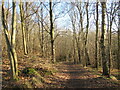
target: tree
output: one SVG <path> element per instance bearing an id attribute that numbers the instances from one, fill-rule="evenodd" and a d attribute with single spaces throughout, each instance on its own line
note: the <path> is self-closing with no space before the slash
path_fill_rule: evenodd
<path id="1" fill-rule="evenodd" d="M 90 3 L 86 2 L 86 11 L 87 23 L 86 28 L 85 39 L 85 43 L 84 41 L 85 45 L 84 54 L 85 54 L 86 66 L 89 65 L 90 65 L 90 61 L 87 48 L 87 43 L 88 35 L 89 23 L 89 19 L 88 8 L 89 4 Z"/>
<path id="2" fill-rule="evenodd" d="M 82 62 L 81 60 L 85 59 L 83 57 L 83 35 L 84 37 L 83 28 L 83 22 L 84 10 L 81 10 L 85 7 L 82 8 L 82 3 L 80 2 L 76 2 L 78 3 L 72 3 L 72 5 L 75 5 L 78 11 L 79 18 L 78 22 L 79 20 L 78 27 L 79 25 L 78 38 L 76 36 L 76 40 L 77 50 L 79 63 L 83 63 Z M 84 63 L 85 63 L 85 62 L 84 61 Z"/>
<path id="3" fill-rule="evenodd" d="M 106 9 L 107 15 L 107 19 L 108 23 L 107 32 L 108 41 L 107 50 L 108 48 L 107 52 L 108 50 L 107 54 L 107 58 L 109 61 L 109 73 L 112 73 L 110 72 L 112 67 L 113 67 L 112 62 L 113 62 L 112 59 L 112 32 L 113 20 L 115 19 L 115 15 L 117 10 L 117 3 L 111 3 L 110 5 L 110 10 L 108 9 L 107 11 Z"/>
<path id="4" fill-rule="evenodd" d="M 11 35 L 11 39 L 9 39 L 8 30 L 8 28 L 5 21 L 6 20 L 5 16 L 4 5 L 4 1 L 2 1 L 2 23 L 5 37 L 7 46 L 9 59 L 10 60 L 11 72 L 11 79 L 16 80 L 18 76 L 18 69 L 17 56 L 15 48 L 15 44 L 16 34 L 16 4 L 15 0 L 13 0 L 12 5 L 12 29 L 10 37 Z"/>
<path id="5" fill-rule="evenodd" d="M 98 51 L 97 53 L 98 49 L 97 46 L 98 48 L 98 19 L 99 15 L 98 10 L 98 2 L 96 2 L 96 31 L 95 44 L 95 68 L 99 69 L 98 68 L 99 64 L 98 66 Z"/>
<path id="6" fill-rule="evenodd" d="M 40 2 L 40 7 L 41 5 L 40 10 L 40 16 L 38 11 L 37 14 L 36 12 L 38 19 L 38 24 L 39 32 L 38 37 L 40 44 L 40 50 L 43 58 L 44 56 L 45 58 L 44 50 L 45 52 L 44 41 L 44 25 L 42 24 L 44 24 L 43 11 L 43 2 Z"/>
<path id="7" fill-rule="evenodd" d="M 109 74 L 107 62 L 105 51 L 105 47 L 104 43 L 105 45 L 104 41 L 105 37 L 104 39 L 105 31 L 105 12 L 106 6 L 106 2 L 101 2 L 102 10 L 102 20 L 101 33 L 101 37 L 100 41 L 101 51 L 102 63 L 103 73 L 101 74 L 106 75 L 110 76 L 109 75 Z"/>
<path id="8" fill-rule="evenodd" d="M 118 15 L 118 22 L 119 20 L 118 25 L 118 69 L 119 71 L 120 69 L 120 0 L 119 2 Z M 118 79 L 120 79 L 120 72 L 118 71 Z"/>
<path id="9" fill-rule="evenodd" d="M 42 42 L 41 46 L 42 52 L 42 57 L 44 57 L 44 34 L 43 21 L 43 10 L 42 1 L 41 4 L 41 24 L 42 36 L 41 42 Z"/>
<path id="10" fill-rule="evenodd" d="M 77 39 L 76 32 L 76 25 L 75 27 L 76 21 L 76 14 L 74 8 L 73 10 L 69 15 L 71 20 L 73 32 L 73 54 L 74 64 L 77 64 L 76 51 L 76 43 L 78 43 L 76 37 Z"/>
<path id="11" fill-rule="evenodd" d="M 25 20 L 23 19 L 25 19 L 24 15 L 25 17 L 24 13 L 24 9 L 22 0 L 21 0 L 19 5 L 20 11 L 21 23 L 22 34 L 23 42 L 23 47 L 24 53 L 26 56 L 28 52 L 27 51 L 27 46 L 26 39 L 25 26 Z"/>
<path id="12" fill-rule="evenodd" d="M 49 1 L 49 5 L 50 11 L 49 10 L 50 18 L 50 30 L 51 44 L 51 55 L 52 59 L 51 57 L 52 61 L 52 62 L 56 62 L 55 57 L 55 51 L 54 38 L 54 32 L 53 21 L 53 17 L 52 13 L 53 15 L 52 6 L 52 0 Z"/>

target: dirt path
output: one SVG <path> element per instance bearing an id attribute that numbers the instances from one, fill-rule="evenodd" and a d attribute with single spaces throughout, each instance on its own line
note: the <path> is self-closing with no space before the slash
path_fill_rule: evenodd
<path id="1" fill-rule="evenodd" d="M 22 70 L 26 67 L 29 66 L 31 66 L 33 68 L 49 68 L 49 70 L 54 70 L 51 68 L 56 68 L 57 70 L 57 72 L 54 72 L 53 75 L 48 75 L 43 78 L 44 80 L 44 82 L 43 83 L 39 82 L 42 80 L 39 78 L 39 74 L 37 77 L 27 78 L 23 76 L 20 76 L 20 80 L 15 84 L 16 83 L 11 83 L 9 73 L 10 75 L 9 68 L 10 70 L 9 62 L 5 60 L 4 59 L 4 63 L 2 65 L 3 69 L 2 74 L 3 78 L 2 85 L 3 83 L 2 87 L 7 88 L 5 87 L 10 87 L 14 85 L 18 86 L 18 87 L 25 83 L 27 80 L 27 85 L 32 87 L 33 88 L 118 88 L 120 85 L 120 84 L 115 83 L 113 80 L 103 78 L 102 76 L 98 75 L 96 75 L 94 71 L 89 71 L 81 66 L 79 65 L 75 65 L 71 63 L 62 63 L 56 64 L 54 65 L 47 62 L 45 65 L 44 60 L 40 59 L 41 60 L 33 58 L 32 58 L 28 60 L 28 58 L 26 56 L 25 59 L 19 59 L 24 61 L 19 61 L 19 69 Z M 120 88 L 118 89 L 119 90 L 120 90 Z M 27 61 L 26 59 L 27 58 Z M 39 70 L 38 71 L 39 73 Z"/>
<path id="2" fill-rule="evenodd" d="M 52 86 L 50 87 L 62 88 L 60 87 L 65 88 L 118 88 L 119 86 L 119 84 L 115 83 L 115 82 L 109 79 L 106 79 L 101 76 L 97 75 L 90 71 L 86 70 L 86 69 L 79 65 L 75 65 L 71 63 L 64 63 L 56 65 L 56 68 L 60 71 L 56 73 L 55 72 L 54 77 L 49 77 L 50 82 L 51 81 L 50 83 L 46 83 L 46 84 Z"/>

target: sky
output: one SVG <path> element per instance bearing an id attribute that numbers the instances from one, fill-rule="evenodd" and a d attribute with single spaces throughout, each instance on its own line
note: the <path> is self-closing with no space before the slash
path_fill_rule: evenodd
<path id="1" fill-rule="evenodd" d="M 51 1 L 57 2 L 61 1 L 62 2 L 77 2 L 75 1 L 84 2 L 89 2 L 87 1 L 92 2 L 96 2 L 98 0 L 53 0 Z M 48 2 L 50 0 L 22 0 L 25 2 L 37 2 L 41 1 L 44 2 Z M 100 0 L 98 1 L 104 2 L 109 1 L 107 2 L 112 2 L 110 1 L 114 2 L 118 2 L 120 0 Z M 4 0 L 6 3 L 8 0 Z M 21 0 L 16 0 L 18 2 Z M 9 0 L 11 2 L 13 0 Z M 1 1 L 3 0 L 0 0 Z"/>
<path id="2" fill-rule="evenodd" d="M 66 13 L 68 8 L 70 7 L 65 3 L 67 2 L 63 2 L 58 4 L 57 3 L 57 7 L 54 7 L 54 14 L 57 15 L 61 12 L 64 11 L 64 15 L 63 13 L 58 19 L 56 19 L 55 23 L 57 24 L 57 28 L 62 29 L 72 29 L 72 27 L 69 15 Z M 90 28 L 91 30 L 95 29 L 95 27 L 94 23 L 95 25 L 94 16 L 91 16 L 90 19 L 91 24 L 90 22 Z M 99 14 L 99 19 L 101 23 L 101 14 Z M 17 12 L 19 12 L 19 7 L 17 7 Z M 114 26 L 116 30 L 116 28 L 115 23 L 114 25 L 113 23 L 113 28 Z M 108 0 L 108 1 L 112 2 L 110 1 L 116 1 L 114 0 Z M 86 18 L 84 18 L 84 21 L 86 21 Z M 9 3 L 10 2 L 13 0 L 9 0 Z M 4 0 L 7 2 L 8 0 Z M 47 8 L 49 9 L 49 5 Z M 94 9 L 94 7 L 91 8 Z M 100 7 L 99 7 L 100 9 L 102 8 Z M 83 23 L 86 24 L 86 23 L 87 22 Z"/>

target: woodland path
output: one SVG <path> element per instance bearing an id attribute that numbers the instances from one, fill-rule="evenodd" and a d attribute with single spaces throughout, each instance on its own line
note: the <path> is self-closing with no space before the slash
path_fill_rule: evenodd
<path id="1" fill-rule="evenodd" d="M 118 88 L 120 85 L 114 82 L 113 80 L 104 78 L 101 76 L 100 75 L 96 75 L 93 71 L 90 71 L 84 68 L 80 65 L 75 65 L 71 63 L 63 63 L 56 65 L 56 69 L 57 68 L 59 72 L 55 73 L 53 78 L 52 76 L 51 78 L 49 77 L 51 81 L 51 83 L 46 83 L 48 84 L 52 87 L 61 88 Z"/>
<path id="2" fill-rule="evenodd" d="M 53 64 L 52 67 L 51 64 L 49 63 L 43 63 L 44 61 L 44 58 L 42 63 L 41 58 L 40 60 L 36 59 L 32 59 L 26 60 L 26 58 L 24 59 L 19 59 L 24 61 L 19 61 L 19 69 L 23 70 L 23 68 L 30 66 L 32 66 L 32 68 L 41 68 L 43 66 L 51 67 L 56 68 L 58 70 L 54 72 L 53 71 L 53 75 L 48 75 L 44 77 L 45 80 L 42 84 L 40 81 L 38 76 L 30 78 L 28 77 L 20 76 L 20 81 L 19 79 L 18 83 L 14 83 L 10 82 L 9 77 L 9 64 L 7 60 L 4 60 L 4 63 L 2 65 L 3 69 L 2 78 L 3 76 L 2 87 L 5 87 L 3 88 L 9 87 L 14 85 L 18 87 L 25 83 L 26 80 L 32 88 L 38 87 L 36 88 L 109 88 L 109 89 L 113 88 L 117 88 L 117 90 L 120 90 L 120 84 L 117 83 L 111 79 L 104 78 L 104 77 L 100 75 L 96 72 L 92 70 L 93 71 L 88 70 L 87 68 L 83 68 L 80 64 L 76 64 L 76 65 L 70 62 L 65 62 Z M 34 83 L 34 82 L 33 78 L 37 79 L 37 82 Z M 26 64 L 27 63 L 29 64 Z M 38 71 L 39 73 L 39 70 Z"/>

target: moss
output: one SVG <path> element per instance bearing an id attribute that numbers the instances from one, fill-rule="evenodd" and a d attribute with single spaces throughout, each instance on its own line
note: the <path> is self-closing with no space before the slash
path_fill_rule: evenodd
<path id="1" fill-rule="evenodd" d="M 26 68 L 22 71 L 23 74 L 28 75 L 35 75 L 36 70 L 33 68 L 28 67 Z"/>
<path id="2" fill-rule="evenodd" d="M 19 69 L 18 71 L 18 75 L 20 75 L 22 73 Z"/>

